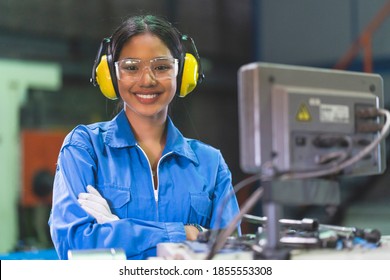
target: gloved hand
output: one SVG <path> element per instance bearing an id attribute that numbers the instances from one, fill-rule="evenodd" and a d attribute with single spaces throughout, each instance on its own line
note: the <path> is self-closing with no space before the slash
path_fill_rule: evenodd
<path id="1" fill-rule="evenodd" d="M 115 221 L 120 219 L 116 215 L 112 214 L 107 202 L 93 186 L 89 185 L 88 184 L 87 189 L 88 193 L 80 193 L 78 197 L 78 201 L 83 209 L 89 214 L 95 218 L 99 224 Z"/>

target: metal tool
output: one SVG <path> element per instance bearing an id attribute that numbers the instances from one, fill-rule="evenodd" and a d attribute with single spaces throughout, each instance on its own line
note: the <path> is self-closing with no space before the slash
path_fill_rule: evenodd
<path id="1" fill-rule="evenodd" d="M 288 229 L 307 231 L 314 231 L 318 230 L 319 225 L 318 221 L 314 219 L 305 218 L 301 220 L 285 219 L 279 219 L 280 226 L 284 228 L 290 228 Z M 247 214 L 243 216 L 243 219 L 250 223 L 257 224 L 261 225 L 266 224 L 267 218 L 268 217 L 261 217 Z"/>

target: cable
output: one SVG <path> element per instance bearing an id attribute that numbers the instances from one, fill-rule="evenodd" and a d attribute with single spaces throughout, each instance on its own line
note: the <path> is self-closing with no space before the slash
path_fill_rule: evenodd
<path id="1" fill-rule="evenodd" d="M 356 163 L 370 152 L 386 137 L 389 132 L 390 126 L 390 112 L 384 109 L 378 109 L 378 114 L 386 117 L 386 121 L 378 137 L 372 142 L 357 154 L 353 157 L 341 163 L 341 164 L 328 169 L 321 170 L 308 172 L 302 172 L 296 173 L 292 172 L 283 174 L 278 177 L 278 179 L 283 180 L 300 179 L 304 179 L 316 177 L 322 177 L 327 175 L 334 174 L 339 172 L 347 167 Z"/>
<path id="2" fill-rule="evenodd" d="M 259 180 L 266 181 L 270 181 L 274 176 L 274 174 L 275 170 L 274 170 L 272 162 L 268 161 L 270 162 L 265 162 L 262 166 L 262 171 L 261 173 L 257 173 L 241 181 L 234 186 L 232 191 L 229 192 L 224 198 L 218 209 L 218 216 L 215 224 L 213 229 L 219 230 L 222 216 L 222 212 L 227 203 L 230 198 L 243 188 L 254 182 Z"/>
<path id="3" fill-rule="evenodd" d="M 219 229 L 220 224 L 221 224 L 222 215 L 224 208 L 230 198 L 243 188 L 249 185 L 249 184 L 259 180 L 262 178 L 262 175 L 259 173 L 256 174 L 251 176 L 241 181 L 234 186 L 232 191 L 231 191 L 225 196 L 223 201 L 222 202 L 219 206 L 218 211 L 218 216 L 215 224 L 214 229 Z"/>
<path id="4" fill-rule="evenodd" d="M 336 151 L 323 155 L 317 155 L 314 161 L 318 164 L 325 164 L 329 162 L 336 161 L 332 164 L 336 165 L 345 161 L 349 156 L 352 150 L 353 143 L 351 137 L 349 136 L 343 136 L 342 139 L 344 140 L 347 145 L 347 147 L 346 151 Z"/>
<path id="5" fill-rule="evenodd" d="M 215 224 L 213 228 L 213 231 L 210 236 L 209 241 L 210 243 L 214 244 L 216 239 L 217 239 L 218 233 L 219 228 L 220 230 L 220 226 L 222 218 L 222 214 L 225 207 L 229 199 L 239 191 L 243 188 L 249 185 L 249 184 L 261 179 L 262 178 L 262 174 L 258 173 L 256 174 L 251 176 L 241 181 L 234 186 L 232 191 L 231 191 L 225 196 L 218 209 L 217 218 Z"/>
<path id="6" fill-rule="evenodd" d="M 262 165 L 267 168 L 263 168 L 264 174 L 260 173 L 257 173 L 241 181 L 234 186 L 232 191 L 231 191 L 225 196 L 223 200 L 219 206 L 217 216 L 216 222 L 209 238 L 209 243 L 212 244 L 210 250 L 214 252 L 217 240 L 219 240 L 221 236 L 218 232 L 221 223 L 222 215 L 224 209 L 229 199 L 239 191 L 243 188 L 256 181 L 261 180 L 270 180 L 270 177 L 272 177 L 273 171 L 269 171 L 273 168 L 271 162 L 267 162 Z M 233 230 L 229 234 L 233 233 L 239 220 L 235 223 L 231 222 L 230 225 L 233 224 Z"/>
<path id="7" fill-rule="evenodd" d="M 219 234 L 209 253 L 206 258 L 206 260 L 211 260 L 215 255 L 225 244 L 228 238 L 234 231 L 236 227 L 236 225 L 243 217 L 246 213 L 248 213 L 258 200 L 262 197 L 263 193 L 263 188 L 259 187 L 246 201 L 240 211 L 230 223 L 228 227 Z"/>

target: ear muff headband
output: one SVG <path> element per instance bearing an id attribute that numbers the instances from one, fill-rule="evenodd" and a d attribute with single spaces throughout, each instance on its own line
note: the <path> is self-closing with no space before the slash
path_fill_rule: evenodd
<path id="1" fill-rule="evenodd" d="M 118 98 L 117 81 L 115 73 L 115 68 L 112 60 L 112 56 L 110 42 L 111 42 L 109 38 L 105 38 L 102 42 L 99 49 L 92 72 L 92 76 L 91 81 L 95 86 L 98 85 L 100 89 L 104 96 L 105 96 L 109 99 L 114 100 Z"/>
<path id="2" fill-rule="evenodd" d="M 114 100 L 118 98 L 117 79 L 116 80 L 115 68 L 112 56 L 111 47 L 111 42 L 110 38 L 104 38 L 100 46 L 93 68 L 91 82 L 96 86 L 98 85 L 103 95 L 109 99 Z M 204 78 L 204 76 L 200 62 L 200 58 L 197 51 L 195 44 L 192 38 L 186 35 L 181 35 L 182 43 L 188 45 L 190 52 L 186 51 L 182 61 L 182 66 L 178 75 L 177 81 L 178 81 L 178 97 L 184 97 L 194 90 L 198 83 L 200 83 Z M 185 50 L 188 49 L 184 46 L 183 46 Z"/>

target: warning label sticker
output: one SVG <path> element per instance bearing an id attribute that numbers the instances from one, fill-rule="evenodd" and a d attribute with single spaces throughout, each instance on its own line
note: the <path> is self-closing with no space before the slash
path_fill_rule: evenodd
<path id="1" fill-rule="evenodd" d="M 311 121 L 311 115 L 307 106 L 305 103 L 302 103 L 300 106 L 296 115 L 296 119 L 297 121 L 306 122 Z"/>
<path id="2" fill-rule="evenodd" d="M 319 108 L 319 118 L 321 122 L 342 123 L 350 123 L 349 108 L 350 107 L 343 105 L 322 104 L 321 104 Z"/>

